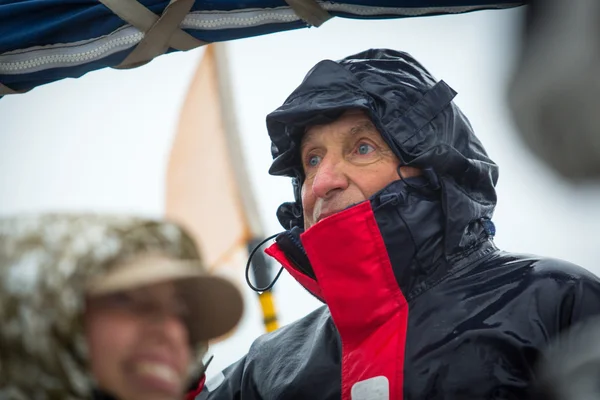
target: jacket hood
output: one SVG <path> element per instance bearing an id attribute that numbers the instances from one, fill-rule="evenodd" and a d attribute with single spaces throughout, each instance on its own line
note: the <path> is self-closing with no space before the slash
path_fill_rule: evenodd
<path id="1" fill-rule="evenodd" d="M 147 251 L 159 251 L 171 257 L 185 259 L 199 259 L 199 253 L 190 236 L 175 224 L 125 216 L 46 214 L 0 218 L 0 326 L 0 399 L 90 399 L 95 386 L 89 370 L 83 319 L 85 304 L 85 289 L 90 280 L 108 272 L 119 259 Z M 198 362 L 205 348 L 205 344 L 197 344 Z"/>
<path id="2" fill-rule="evenodd" d="M 498 167 L 487 155 L 466 117 L 453 102 L 456 92 L 443 81 L 437 82 L 433 76 L 409 54 L 387 49 L 371 49 L 337 61 L 323 60 L 311 69 L 300 85 L 286 100 L 283 105 L 267 116 L 267 127 L 272 143 L 272 153 L 274 160 L 269 172 L 274 175 L 289 176 L 293 178 L 295 202 L 282 204 L 278 211 L 278 218 L 285 229 L 303 225 L 300 190 L 304 178 L 299 156 L 300 139 L 308 126 L 334 121 L 347 109 L 361 109 L 367 113 L 401 163 L 422 169 L 432 188 L 439 190 L 445 222 L 444 242 L 446 255 L 462 251 L 473 239 L 473 227 L 482 221 L 491 219 L 496 202 L 495 186 L 498 178 Z"/>

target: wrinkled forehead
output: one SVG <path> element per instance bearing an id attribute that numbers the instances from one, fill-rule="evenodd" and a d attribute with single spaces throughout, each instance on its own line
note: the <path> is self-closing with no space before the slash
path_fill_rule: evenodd
<path id="1" fill-rule="evenodd" d="M 381 136 L 369 116 L 363 110 L 353 109 L 349 109 L 341 114 L 338 118 L 331 122 L 320 124 L 314 124 L 306 126 L 300 140 L 300 152 L 308 145 L 318 140 L 325 135 L 337 135 L 343 137 L 351 138 L 363 134 L 367 133 L 372 135 Z"/>

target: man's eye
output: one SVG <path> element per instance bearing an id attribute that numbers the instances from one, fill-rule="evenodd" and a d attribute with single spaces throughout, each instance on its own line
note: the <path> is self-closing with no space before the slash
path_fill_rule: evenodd
<path id="1" fill-rule="evenodd" d="M 134 307 L 136 303 L 136 299 L 130 294 L 126 292 L 119 292 L 107 295 L 99 299 L 98 303 L 104 307 L 113 308 L 129 308 Z"/>
<path id="2" fill-rule="evenodd" d="M 321 157 L 314 155 L 313 156 L 309 156 L 307 162 L 308 166 L 313 167 L 317 166 L 321 160 Z"/>
<path id="3" fill-rule="evenodd" d="M 369 144 L 365 143 L 361 143 L 363 144 L 360 144 L 357 150 L 358 154 L 363 155 L 369 154 L 370 153 L 375 150 L 374 147 Z"/>

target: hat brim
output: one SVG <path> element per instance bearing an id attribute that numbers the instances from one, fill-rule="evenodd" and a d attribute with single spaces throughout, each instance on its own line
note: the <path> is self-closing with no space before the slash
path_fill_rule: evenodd
<path id="1" fill-rule="evenodd" d="M 196 261 L 189 261 L 160 258 L 146 258 L 136 260 L 115 268 L 107 274 L 91 282 L 88 286 L 87 293 L 91 296 L 97 296 L 144 287 L 164 282 L 171 282 L 175 283 L 183 296 L 189 309 L 189 318 L 185 321 L 188 325 L 192 342 L 198 342 L 207 341 L 225 335 L 237 325 L 243 313 L 243 299 L 240 290 L 232 283 L 226 279 L 204 273 Z"/>
<path id="2" fill-rule="evenodd" d="M 190 305 L 190 311 L 193 317 L 189 320 L 190 335 L 198 341 L 206 341 L 223 336 L 235 328 L 241 319 L 243 312 L 243 300 L 241 292 L 234 284 L 223 278 L 205 275 L 200 277 L 179 281 L 183 288 Z"/>

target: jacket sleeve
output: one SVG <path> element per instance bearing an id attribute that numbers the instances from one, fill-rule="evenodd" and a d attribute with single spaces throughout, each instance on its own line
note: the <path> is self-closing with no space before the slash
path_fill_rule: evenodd
<path id="1" fill-rule="evenodd" d="M 575 302 L 575 306 L 573 312 L 573 317 L 574 321 L 586 321 L 590 318 L 596 316 L 600 316 L 600 279 L 594 275 L 593 277 L 584 279 L 580 284 L 579 294 Z"/>
<path id="2" fill-rule="evenodd" d="M 577 325 L 584 324 L 590 319 L 600 315 L 600 278 L 584 269 L 580 268 L 577 274 L 571 274 L 573 280 L 568 290 L 566 290 L 562 297 L 561 306 L 562 312 L 560 317 L 561 325 L 558 329 L 562 332 L 568 330 Z"/>

